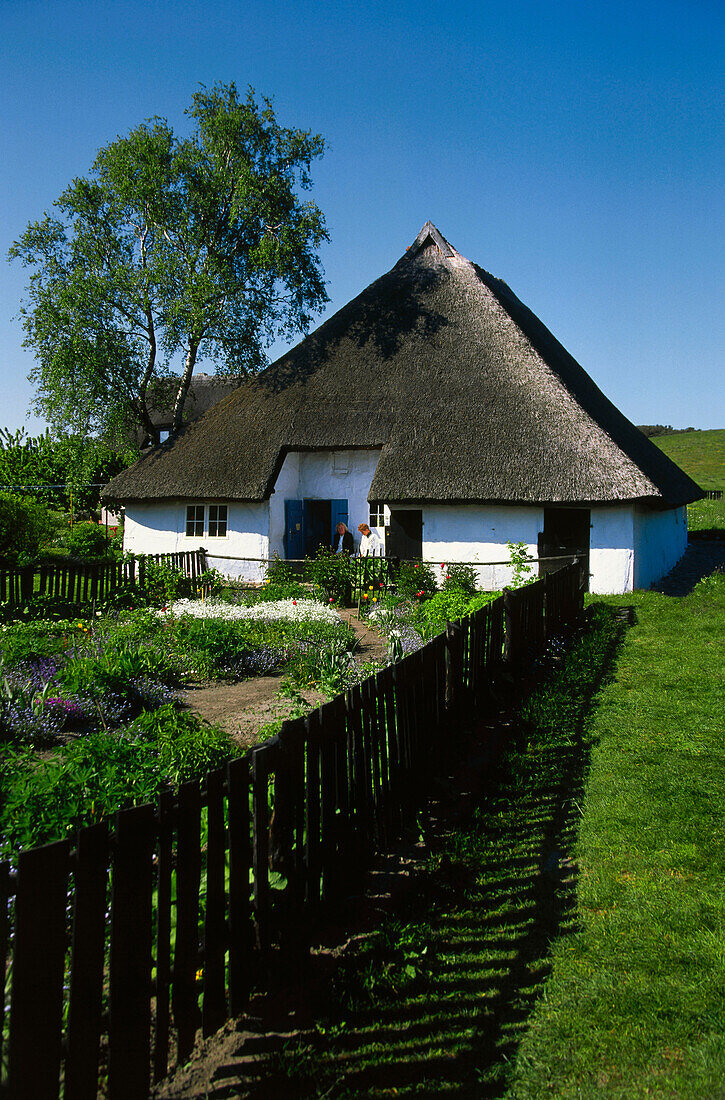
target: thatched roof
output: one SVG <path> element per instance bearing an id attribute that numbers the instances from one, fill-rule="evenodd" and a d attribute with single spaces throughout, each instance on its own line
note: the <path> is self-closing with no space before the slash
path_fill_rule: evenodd
<path id="1" fill-rule="evenodd" d="M 261 501 L 268 497 L 287 451 L 350 447 L 382 447 L 369 497 L 388 502 L 594 503 L 643 499 L 673 507 L 699 498 L 700 489 L 614 407 L 572 357 L 506 284 L 460 256 L 429 222 L 395 266 L 280 359 L 185 427 L 176 440 L 155 448 L 112 481 L 105 491 L 106 500 L 205 499 Z"/>
<path id="2" fill-rule="evenodd" d="M 215 376 L 200 372 L 191 379 L 184 409 L 184 422 L 188 423 L 197 419 L 213 405 L 236 389 L 241 382 L 237 377 Z M 158 431 L 170 431 L 173 421 L 173 407 L 179 383 L 178 377 L 170 376 L 159 381 L 152 390 L 149 397 L 149 412 L 152 423 Z M 129 440 L 139 446 L 145 446 L 149 440 L 143 428 L 135 426 L 127 432 Z"/>

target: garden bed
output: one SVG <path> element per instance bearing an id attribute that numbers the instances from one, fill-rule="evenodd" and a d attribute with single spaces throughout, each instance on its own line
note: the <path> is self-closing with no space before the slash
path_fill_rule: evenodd
<path id="1" fill-rule="evenodd" d="M 160 789 L 202 774 L 258 741 L 276 734 L 285 718 L 296 718 L 421 645 L 445 627 L 446 621 L 470 612 L 493 597 L 475 592 L 471 578 L 452 570 L 439 579 L 424 565 L 402 571 L 396 591 L 384 593 L 372 586 L 361 595 L 359 612 L 336 607 L 338 580 L 327 561 L 323 572 L 308 585 L 281 575 L 254 589 L 219 584 L 213 598 L 178 598 L 185 579 L 161 569 L 151 589 L 133 592 L 134 606 L 101 612 L 88 608 L 79 617 L 4 623 L 0 630 L 0 854 L 14 856 L 19 849 L 58 838 L 125 805 L 154 798 Z"/>

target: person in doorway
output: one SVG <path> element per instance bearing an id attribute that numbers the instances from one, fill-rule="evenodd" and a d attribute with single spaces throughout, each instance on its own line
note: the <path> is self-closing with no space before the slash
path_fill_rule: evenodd
<path id="1" fill-rule="evenodd" d="M 334 553 L 345 553 L 351 556 L 354 552 L 354 541 L 352 533 L 347 528 L 345 523 L 341 522 L 337 524 L 332 548 Z"/>
<path id="2" fill-rule="evenodd" d="M 362 557 L 383 555 L 383 545 L 379 536 L 365 523 L 362 523 L 358 526 L 358 530 L 362 535 L 359 548 L 359 553 Z"/>

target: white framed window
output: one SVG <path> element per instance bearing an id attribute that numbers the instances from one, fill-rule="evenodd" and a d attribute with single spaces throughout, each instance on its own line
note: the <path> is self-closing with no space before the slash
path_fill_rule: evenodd
<path id="1" fill-rule="evenodd" d="M 188 505 L 186 511 L 186 537 L 202 538 L 204 534 L 204 505 Z"/>
<path id="2" fill-rule="evenodd" d="M 209 510 L 208 533 L 209 538 L 219 538 L 226 537 L 227 531 L 227 505 L 210 505 Z"/>
<path id="3" fill-rule="evenodd" d="M 371 528 L 376 527 L 381 527 L 385 526 L 384 506 L 381 502 L 370 502 L 369 509 L 369 525 Z"/>

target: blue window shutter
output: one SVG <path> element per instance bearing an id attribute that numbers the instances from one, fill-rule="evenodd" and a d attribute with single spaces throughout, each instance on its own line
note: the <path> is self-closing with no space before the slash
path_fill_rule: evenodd
<path id="1" fill-rule="evenodd" d="M 304 558 L 304 522 L 303 501 L 294 499 L 285 499 L 285 527 L 284 546 L 286 559 L 300 560 Z"/>
<path id="2" fill-rule="evenodd" d="M 331 500 L 331 544 L 334 543 L 335 532 L 337 525 L 341 522 L 349 527 L 348 499 Z"/>

